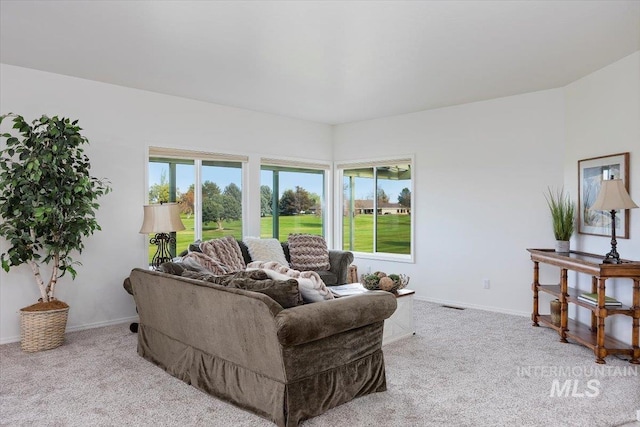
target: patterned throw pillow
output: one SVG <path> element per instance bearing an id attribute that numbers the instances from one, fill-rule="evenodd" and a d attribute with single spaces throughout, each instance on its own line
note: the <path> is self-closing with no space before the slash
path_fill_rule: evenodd
<path id="1" fill-rule="evenodd" d="M 329 255 L 325 239 L 321 236 L 305 234 L 297 234 L 293 233 L 288 235 L 288 242 L 291 262 L 290 263 L 291 268 L 302 271 L 325 271 L 330 269 Z"/>
<path id="2" fill-rule="evenodd" d="M 268 238 L 246 237 L 243 240 L 247 247 L 252 261 L 275 261 L 282 265 L 289 267 L 289 264 L 286 259 L 281 243 L 276 238 Z"/>
<path id="3" fill-rule="evenodd" d="M 201 252 L 190 252 L 182 258 L 182 264 L 185 269 L 199 273 L 217 274 L 215 275 L 228 274 L 233 272 L 230 268 L 219 261 Z"/>
<path id="4" fill-rule="evenodd" d="M 239 244 L 233 236 L 226 236 L 221 238 L 209 240 L 200 244 L 200 249 L 205 255 L 225 266 L 228 271 L 226 272 L 233 272 L 243 270 L 245 269 L 246 265 L 241 252 Z M 195 251 L 190 254 L 196 253 Z"/>

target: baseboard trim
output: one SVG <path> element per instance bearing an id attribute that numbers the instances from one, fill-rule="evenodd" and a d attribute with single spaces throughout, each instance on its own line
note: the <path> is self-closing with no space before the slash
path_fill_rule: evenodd
<path id="1" fill-rule="evenodd" d="M 136 322 L 139 320 L 138 316 L 132 316 L 130 317 L 122 318 L 99 322 L 75 326 L 67 327 L 65 333 L 73 332 L 107 326 Z M 20 341 L 20 336 L 14 336 L 12 337 L 7 337 L 0 340 L 0 345 L 12 343 Z"/>
<path id="2" fill-rule="evenodd" d="M 441 299 L 426 297 L 416 295 L 413 297 L 417 300 L 425 301 L 440 304 L 458 307 L 482 310 L 485 311 L 514 315 L 524 317 L 530 317 L 531 313 L 530 312 L 526 312 L 501 308 L 468 303 L 457 301 Z"/>

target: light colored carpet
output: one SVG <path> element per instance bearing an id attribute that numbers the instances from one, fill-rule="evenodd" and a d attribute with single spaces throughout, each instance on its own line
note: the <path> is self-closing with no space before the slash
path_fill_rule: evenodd
<path id="1" fill-rule="evenodd" d="M 459 311 L 415 300 L 416 336 L 384 346 L 388 391 L 359 398 L 303 423 L 308 426 L 617 426 L 635 421 L 640 405 L 640 367 L 614 357 L 607 357 L 608 372 L 591 372 L 596 366 L 592 351 L 578 345 L 560 343 L 555 332 L 547 328 L 533 328 L 527 318 L 467 309 Z M 5 426 L 273 426 L 270 422 L 214 398 L 174 378 L 136 354 L 136 334 L 129 333 L 128 324 L 68 333 L 66 343 L 58 349 L 34 354 L 21 353 L 18 343 L 0 346 L 0 424 Z M 575 396 L 550 397 L 554 379 L 564 386 L 565 380 L 578 381 Z M 589 380 L 599 381 L 597 397 L 578 397 L 586 393 L 595 394 L 595 389 L 586 387 Z M 569 370 L 569 376 L 554 374 L 553 369 Z"/>

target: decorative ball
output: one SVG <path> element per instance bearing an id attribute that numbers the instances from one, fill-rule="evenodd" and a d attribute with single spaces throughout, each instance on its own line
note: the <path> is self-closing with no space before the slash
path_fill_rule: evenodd
<path id="1" fill-rule="evenodd" d="M 386 277 L 387 276 L 386 273 L 385 273 L 381 271 L 378 271 L 373 274 L 377 275 L 380 278 Z"/>
<path id="2" fill-rule="evenodd" d="M 396 285 L 393 280 L 389 277 L 382 277 L 380 280 L 378 285 L 381 290 L 387 291 L 391 292 L 396 286 Z"/>

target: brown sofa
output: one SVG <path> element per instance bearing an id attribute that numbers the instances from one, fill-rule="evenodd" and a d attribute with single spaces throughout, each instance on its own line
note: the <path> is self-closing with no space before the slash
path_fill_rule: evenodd
<path id="1" fill-rule="evenodd" d="M 140 318 L 138 353 L 176 377 L 212 395 L 270 420 L 280 426 L 297 426 L 300 421 L 313 417 L 362 395 L 386 390 L 385 368 L 381 346 L 384 320 L 396 310 L 396 299 L 392 294 L 378 291 L 285 309 L 265 294 L 226 287 L 203 281 L 142 269 L 134 269 L 129 276 Z"/>

